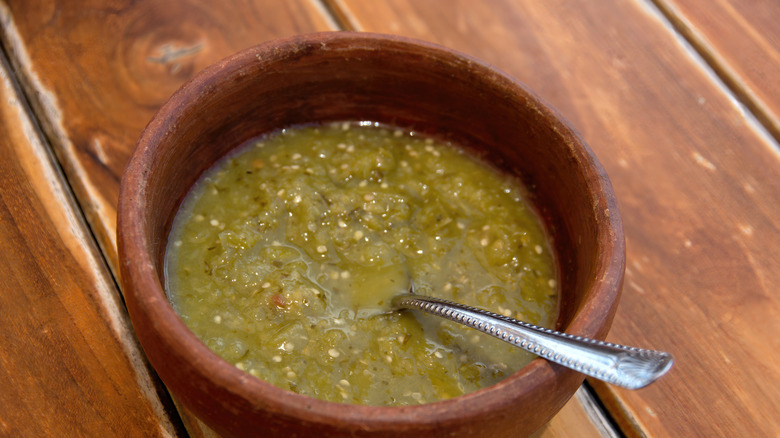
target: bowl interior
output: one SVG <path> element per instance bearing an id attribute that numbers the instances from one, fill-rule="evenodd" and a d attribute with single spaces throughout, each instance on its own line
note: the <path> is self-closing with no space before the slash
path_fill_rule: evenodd
<path id="1" fill-rule="evenodd" d="M 454 142 L 475 152 L 502 169 L 520 176 L 552 239 L 559 267 L 562 302 L 556 328 L 580 335 L 603 338 L 610 325 L 622 283 L 623 265 L 623 238 L 614 195 L 603 170 L 582 141 L 557 114 L 517 82 L 473 59 L 436 46 L 394 37 L 361 34 L 337 33 L 298 37 L 258 46 L 215 64 L 181 88 L 157 114 L 143 134 L 122 183 L 118 226 L 123 282 L 131 316 L 150 360 L 173 392 L 196 411 L 208 411 L 208 402 L 177 390 L 186 378 L 168 376 L 170 355 L 201 369 L 184 372 L 192 378 L 216 379 L 211 373 L 227 376 L 221 383 L 239 381 L 251 389 L 235 387 L 226 392 L 244 401 L 228 401 L 234 409 L 276 409 L 281 419 L 297 415 L 292 408 L 268 407 L 274 397 L 292 398 L 295 403 L 304 399 L 315 422 L 351 421 L 341 406 L 288 394 L 242 381 L 241 373 L 205 352 L 164 301 L 162 268 L 167 235 L 179 204 L 200 174 L 232 149 L 264 133 L 291 125 L 346 120 L 370 120 L 403 127 Z M 581 381 L 581 376 L 538 359 L 503 383 L 479 392 L 471 397 L 508 397 L 513 402 L 526 399 L 545 384 L 552 394 L 533 400 L 544 404 L 539 415 L 520 414 L 525 422 L 541 425 L 562 405 Z M 427 412 L 396 408 L 354 407 L 363 418 L 363 430 L 428 420 L 435 411 L 437 420 L 465 418 L 451 413 L 469 406 L 458 400 L 432 404 Z M 206 414 L 215 428 L 230 432 L 234 430 Z M 266 401 L 248 400 L 259 395 Z M 369 411 L 374 420 L 364 420 Z"/>

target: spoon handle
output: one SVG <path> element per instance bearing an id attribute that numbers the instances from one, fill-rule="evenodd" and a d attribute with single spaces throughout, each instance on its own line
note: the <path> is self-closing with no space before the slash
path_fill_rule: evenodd
<path id="1" fill-rule="evenodd" d="M 393 307 L 420 310 L 476 329 L 500 339 L 546 359 L 584 374 L 627 389 L 639 389 L 649 384 L 667 372 L 672 367 L 673 359 L 669 353 L 623 346 L 567 334 L 544 328 L 480 309 L 440 299 L 413 294 L 397 295 L 393 300 Z"/>

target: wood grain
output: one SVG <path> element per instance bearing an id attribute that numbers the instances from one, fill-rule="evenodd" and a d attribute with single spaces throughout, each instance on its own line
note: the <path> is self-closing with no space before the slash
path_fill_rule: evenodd
<path id="1" fill-rule="evenodd" d="M 776 140 L 780 142 L 780 90 L 778 74 L 780 65 L 780 2 L 769 0 L 748 1 L 732 0 L 653 0 L 676 28 L 695 48 L 742 102 L 750 109 L 772 134 Z"/>
<path id="2" fill-rule="evenodd" d="M 780 428 L 780 348 L 780 268 L 780 156 L 777 144 L 746 117 L 732 95 L 703 68 L 652 4 L 644 2 L 528 1 L 491 0 L 482 2 L 394 0 L 370 4 L 356 0 L 332 0 L 355 29 L 396 33 L 437 42 L 472 54 L 513 74 L 558 108 L 582 133 L 609 172 L 621 205 L 628 246 L 628 268 L 623 298 L 609 340 L 671 351 L 677 359 L 671 374 L 644 390 L 629 392 L 592 382 L 627 435 L 643 436 L 775 436 Z"/>
<path id="3" fill-rule="evenodd" d="M 0 56 L 0 166 L 0 241 L 4 242 L 0 256 L 0 308 L 3 316 L 0 325 L 0 436 L 110 435 L 121 436 L 170 436 L 182 431 L 177 415 L 170 416 L 171 406 L 166 394 L 148 366 L 133 333 L 118 291 L 70 192 L 27 112 L 26 107 L 14 88 L 5 58 Z"/>
<path id="4" fill-rule="evenodd" d="M 334 25 L 316 2 L 304 0 L 283 2 L 238 0 L 220 3 L 219 8 L 208 0 L 142 1 L 78 1 L 36 0 L 8 3 L 0 0 L 0 22 L 2 26 L 2 41 L 43 128 L 49 139 L 111 269 L 116 273 L 115 217 L 120 177 L 140 133 L 156 110 L 172 92 L 199 70 L 225 56 L 268 39 L 304 32 L 336 29 Z M 191 435 L 210 436 L 207 428 L 183 409 L 181 413 Z M 128 416 L 126 427 L 132 427 L 134 416 Z"/>
<path id="5" fill-rule="evenodd" d="M 0 1 L 0 20 L 3 25 L 3 40 L 15 69 L 21 73 L 20 79 L 85 212 L 112 269 L 116 266 L 115 221 L 119 182 L 125 165 L 141 131 L 159 106 L 185 81 L 204 67 L 239 50 L 275 37 L 336 28 L 315 2 L 304 0 L 278 2 L 271 0 L 244 1 L 238 0 L 220 2 L 218 8 L 211 0 L 123 1 L 84 0 L 80 1 L 37 0 L 10 2 Z"/>

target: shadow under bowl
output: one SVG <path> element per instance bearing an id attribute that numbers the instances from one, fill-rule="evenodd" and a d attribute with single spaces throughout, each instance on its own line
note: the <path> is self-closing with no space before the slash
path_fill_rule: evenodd
<path id="1" fill-rule="evenodd" d="M 612 321 L 623 281 L 625 246 L 616 200 L 607 176 L 588 147 L 563 118 L 516 80 L 469 56 L 433 44 L 387 35 L 340 32 L 304 35 L 263 43 L 212 65 L 180 88 L 154 117 L 144 131 L 122 179 L 118 213 L 118 241 L 123 291 L 131 320 L 148 359 L 172 394 L 187 408 L 214 430 L 225 435 L 306 436 L 522 436 L 537 430 L 558 411 L 582 383 L 584 376 L 539 358 L 496 385 L 456 398 L 418 406 L 390 407 L 332 403 L 289 392 L 247 374 L 215 355 L 187 328 L 168 302 L 164 291 L 163 263 L 168 233 L 180 203 L 200 174 L 232 149 L 264 133 L 292 125 L 345 120 L 376 121 L 407 128 L 461 145 L 522 180 L 551 237 L 560 273 L 561 306 L 556 328 L 574 334 L 603 340 Z"/>

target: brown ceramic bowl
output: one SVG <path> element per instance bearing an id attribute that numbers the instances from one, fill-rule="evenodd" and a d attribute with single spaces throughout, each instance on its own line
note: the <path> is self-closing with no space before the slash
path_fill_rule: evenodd
<path id="1" fill-rule="evenodd" d="M 292 393 L 250 376 L 212 353 L 182 322 L 167 301 L 163 288 L 163 261 L 167 235 L 180 202 L 201 173 L 236 146 L 269 131 L 295 124 L 348 120 L 370 120 L 406 127 L 449 140 L 478 152 L 504 170 L 521 176 L 552 238 L 561 275 L 562 303 L 557 328 L 573 334 L 603 339 L 611 323 L 619 297 L 624 271 L 624 240 L 615 197 L 605 172 L 584 142 L 563 119 L 522 84 L 478 60 L 443 47 L 399 37 L 354 33 L 322 33 L 272 41 L 249 49 L 209 67 L 178 90 L 145 128 L 122 181 L 118 213 L 118 240 L 123 292 L 136 333 L 153 367 L 176 398 L 213 429 L 227 435 L 302 436 L 522 436 L 544 425 L 567 401 L 584 379 L 580 374 L 539 359 L 498 384 L 467 395 L 435 403 L 406 407 L 381 407 L 331 403 Z"/>

